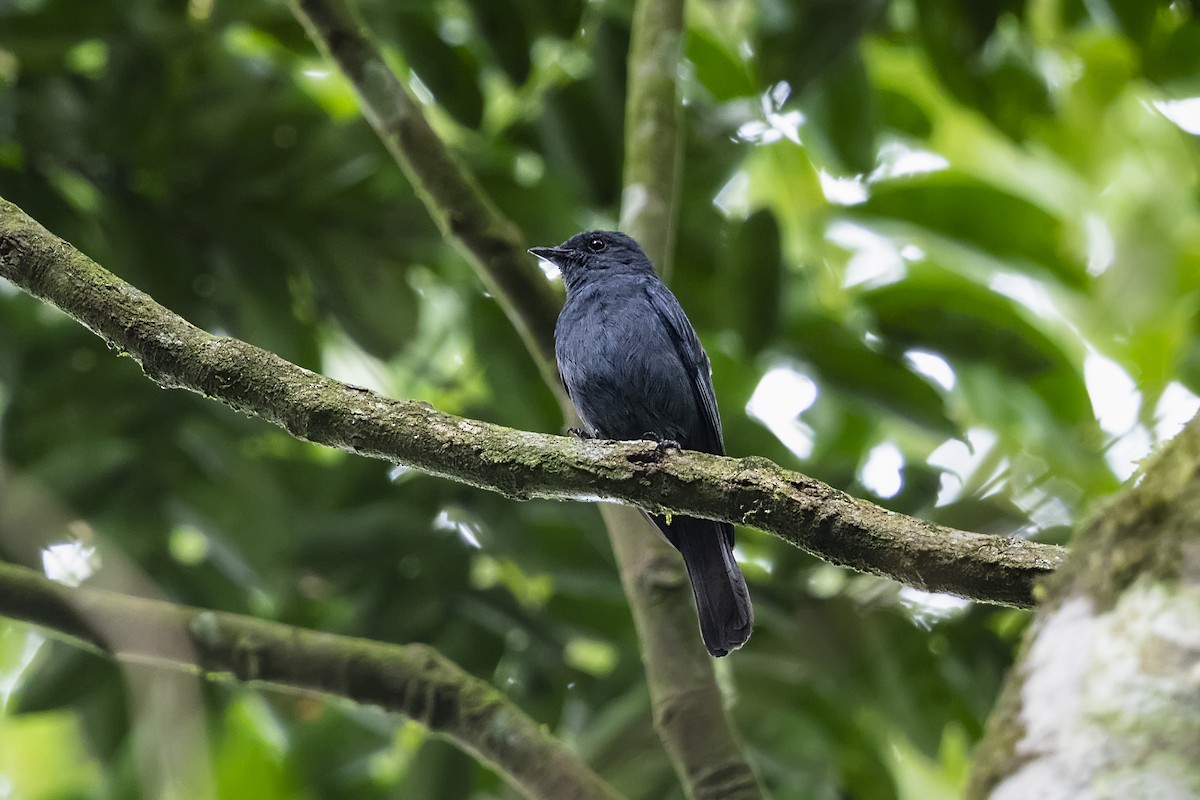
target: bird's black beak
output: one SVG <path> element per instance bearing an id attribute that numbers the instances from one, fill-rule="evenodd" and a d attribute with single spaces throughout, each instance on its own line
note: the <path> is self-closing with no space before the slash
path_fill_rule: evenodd
<path id="1" fill-rule="evenodd" d="M 528 252 L 541 259 L 557 266 L 569 255 L 569 251 L 558 247 L 535 247 L 529 249 Z"/>

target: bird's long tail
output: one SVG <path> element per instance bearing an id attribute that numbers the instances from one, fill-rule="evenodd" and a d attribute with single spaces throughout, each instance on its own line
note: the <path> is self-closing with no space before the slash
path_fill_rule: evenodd
<path id="1" fill-rule="evenodd" d="M 740 647 L 750 638 L 753 624 L 753 611 L 747 587 L 733 554 L 733 526 L 727 523 L 675 515 L 669 522 L 663 517 L 652 518 L 670 543 L 681 552 L 690 580 L 697 607 L 702 637 L 708 652 L 718 658 Z"/>

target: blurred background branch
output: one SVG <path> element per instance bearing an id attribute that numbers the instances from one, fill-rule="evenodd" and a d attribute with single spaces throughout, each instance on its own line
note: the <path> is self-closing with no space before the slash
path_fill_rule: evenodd
<path id="1" fill-rule="evenodd" d="M 420 105 L 371 42 L 346 0 L 292 0 L 292 8 L 321 52 L 342 71 L 356 91 L 362 112 L 398 163 L 444 235 L 461 249 L 485 286 L 495 295 L 538 365 L 547 386 L 558 396 L 566 414 L 571 413 L 557 374 L 553 350 L 553 331 L 559 302 L 543 274 L 528 255 L 519 231 L 491 202 L 430 126 Z"/>
<path id="2" fill-rule="evenodd" d="M 50 629 L 80 646 L 90 645 L 119 660 L 202 674 L 206 677 L 328 694 L 404 714 L 491 765 L 531 800 L 616 800 L 620 796 L 565 747 L 492 686 L 472 676 L 425 644 L 395 645 L 310 631 L 249 617 L 175 605 L 96 590 L 66 587 L 26 568 L 0 562 L 0 614 Z M 181 638 L 190 648 L 176 646 Z"/>
<path id="3" fill-rule="evenodd" d="M 606 505 L 602 510 L 642 648 L 655 726 L 688 796 L 694 800 L 752 800 L 765 796 L 744 753 L 716 678 L 715 666 L 696 637 L 696 616 L 682 561 L 635 509 Z M 678 77 L 681 69 L 685 26 L 684 0 L 638 0 L 634 6 L 628 57 L 620 227 L 638 240 L 665 280 L 670 272 L 678 210 L 676 199 L 683 153 Z"/>

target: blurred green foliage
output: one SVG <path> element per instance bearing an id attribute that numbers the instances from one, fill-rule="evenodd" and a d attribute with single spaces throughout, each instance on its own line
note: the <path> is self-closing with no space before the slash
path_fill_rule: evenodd
<path id="1" fill-rule="evenodd" d="M 1057 541 L 1195 409 L 1200 388 L 1200 111 L 1200 15 L 1194 2 L 1042 0 L 696 0 L 688 6 L 684 183 L 674 285 L 711 353 L 731 454 L 760 454 L 898 510 L 965 528 Z M 461 414 L 542 432 L 561 429 L 554 403 L 506 320 L 429 218 L 364 121 L 346 84 L 321 61 L 282 2 L 0 0 L 0 192 L 65 239 L 198 325 L 245 339 L 312 369 Z M 0 542 L 2 557 L 39 565 L 43 547 L 71 540 L 89 544 L 100 585 L 387 641 L 428 643 L 505 691 L 634 799 L 682 797 L 653 731 L 637 645 L 598 514 L 586 505 L 512 501 L 306 444 L 195 395 L 161 391 L 68 318 L 0 283 L 0 505 L 26 511 Z M 762 534 L 742 532 L 739 546 L 760 619 L 749 647 L 717 665 L 750 757 L 779 798 L 952 799 L 1025 619 L 1019 612 L 947 603 L 831 567 Z M 362 15 L 446 138 L 533 244 L 557 242 L 582 227 L 614 224 L 619 193 L 629 3 L 534 0 L 366 1 Z M 205 684 L 193 709 L 208 745 L 195 753 L 220 798 L 476 798 L 513 796 L 493 773 L 411 723 L 343 704 Z M 30 799 L 150 796 L 138 747 L 170 734 L 117 666 L 0 622 L 0 794 Z"/>

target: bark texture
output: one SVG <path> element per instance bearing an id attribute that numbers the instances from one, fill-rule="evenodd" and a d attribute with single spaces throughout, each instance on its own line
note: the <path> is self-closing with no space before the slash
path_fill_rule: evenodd
<path id="1" fill-rule="evenodd" d="M 950 593 L 979 601 L 1023 607 L 1033 606 L 1035 581 L 1057 568 L 1066 553 L 1062 548 L 1015 539 L 959 531 L 889 511 L 759 457 L 737 459 L 694 452 L 659 452 L 656 443 L 588 441 L 521 431 L 441 413 L 424 403 L 395 400 L 321 376 L 237 339 L 212 335 L 194 326 L 45 230 L 11 203 L 0 199 L 0 276 L 65 311 L 118 350 L 133 357 L 153 381 L 162 387 L 189 389 L 276 424 L 298 438 L 403 465 L 502 494 L 513 499 L 618 500 L 657 513 L 680 513 L 758 527 L 833 563 L 892 578 L 924 590 Z"/>
<path id="2" fill-rule="evenodd" d="M 1200 796 L 1200 424 L 1195 420 L 1151 462 L 1138 484 L 1122 493 L 1081 529 L 1065 567 L 1047 582 L 1047 597 L 1027 634 L 1021 656 L 1010 674 L 977 753 L 968 797 L 993 800 L 1106 800 L 1146 798 L 1173 800 Z"/>

